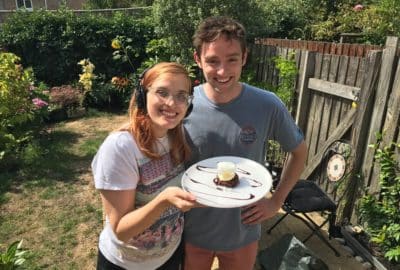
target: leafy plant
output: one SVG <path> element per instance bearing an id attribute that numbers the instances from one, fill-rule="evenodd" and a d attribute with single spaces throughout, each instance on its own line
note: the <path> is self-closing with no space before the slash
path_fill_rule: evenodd
<path id="1" fill-rule="evenodd" d="M 319 5 L 306 3 L 310 1 L 286 0 L 269 0 L 267 1 L 259 1 L 263 12 L 263 29 L 267 32 L 265 36 L 270 37 L 296 39 L 307 39 L 310 35 L 310 21 L 313 20 L 318 19 L 318 12 L 314 12 L 313 8 Z"/>
<path id="2" fill-rule="evenodd" d="M 111 41 L 116 35 L 130 37 L 133 41 L 131 45 L 136 55 L 131 61 L 136 69 L 146 57 L 145 49 L 147 42 L 154 37 L 152 24 L 150 20 L 138 19 L 138 16 L 129 16 L 125 14 L 116 12 L 109 16 L 97 16 L 93 14 L 86 14 L 75 15 L 72 11 L 64 9 L 54 12 L 50 12 L 42 10 L 35 10 L 31 12 L 17 12 L 11 16 L 1 25 L 0 38 L 0 47 L 18 55 L 22 58 L 24 66 L 31 66 L 37 80 L 43 81 L 50 86 L 58 86 L 75 82 L 81 70 L 76 63 L 82 59 L 89 58 L 96 67 L 97 73 L 105 75 L 108 80 L 117 74 L 124 74 L 132 71 L 131 65 L 116 63 L 112 58 L 112 49 L 109 45 Z"/>
<path id="3" fill-rule="evenodd" d="M 155 31 L 159 38 L 164 39 L 171 54 L 170 59 L 181 63 L 187 66 L 194 64 L 193 58 L 192 37 L 195 30 L 201 21 L 207 17 L 215 15 L 226 15 L 237 19 L 246 27 L 249 41 L 258 36 L 264 36 L 263 17 L 262 10 L 256 0 L 213 0 L 197 1 L 175 0 L 154 0 L 152 14 L 155 26 Z"/>
<path id="4" fill-rule="evenodd" d="M 89 0 L 84 3 L 84 7 L 87 9 L 101 9 L 120 8 L 128 8 L 132 6 L 131 0 Z"/>
<path id="5" fill-rule="evenodd" d="M 29 99 L 30 94 L 29 91 L 33 77 L 32 69 L 24 69 L 20 63 L 20 58 L 12 53 L 1 53 L 0 56 L 0 98 L 0 114 L 2 127 L 11 126 L 26 122 L 31 116 L 32 103 Z"/>
<path id="6" fill-rule="evenodd" d="M 52 87 L 50 90 L 50 106 L 52 110 L 58 109 L 71 110 L 78 108 L 80 106 L 83 99 L 83 95 L 79 89 L 74 87 L 70 85 L 61 85 L 63 86 L 56 87 Z"/>
<path id="7" fill-rule="evenodd" d="M 129 64 L 132 69 L 132 73 L 135 69 L 135 67 L 132 62 L 130 56 L 136 58 L 139 56 L 139 52 L 135 50 L 135 48 L 131 45 L 133 44 L 133 40 L 124 36 L 118 35 L 113 39 L 111 43 L 111 47 L 115 50 L 113 53 L 113 59 L 118 62 L 124 64 Z"/>
<path id="8" fill-rule="evenodd" d="M 284 103 L 291 112 L 293 102 L 295 87 L 295 80 L 298 73 L 298 69 L 296 63 L 294 59 L 295 53 L 290 53 L 287 58 L 279 55 L 270 59 L 274 62 L 275 66 L 279 73 L 279 81 L 277 87 L 267 82 L 264 82 L 260 80 L 257 80 L 256 75 L 253 68 L 246 67 L 243 71 L 241 76 L 241 80 L 254 86 L 274 92 Z"/>
<path id="9" fill-rule="evenodd" d="M 17 241 L 13 243 L 9 246 L 5 252 L 1 253 L 0 254 L 0 269 L 5 270 L 13 270 L 22 269 L 22 266 L 25 262 L 25 258 L 27 251 L 22 249 L 22 242 L 24 241 L 20 240 L 22 241 Z"/>
<path id="10" fill-rule="evenodd" d="M 91 91 L 86 94 L 84 102 L 84 106 L 87 107 L 95 108 L 102 111 L 108 111 L 119 112 L 127 108 L 133 89 L 133 84 L 132 80 L 122 77 L 115 77 L 110 81 L 106 81 L 103 75 L 99 75 L 93 82 L 93 87 Z"/>
<path id="11" fill-rule="evenodd" d="M 77 64 L 82 66 L 82 72 L 79 76 L 79 82 L 82 86 L 84 91 L 83 94 L 84 95 L 92 89 L 92 82 L 95 77 L 96 77 L 93 72 L 95 68 L 95 66 L 91 63 L 89 59 L 84 59 L 80 61 Z"/>
<path id="12" fill-rule="evenodd" d="M 34 87 L 32 83 L 33 79 L 33 74 L 31 69 L 24 69 L 20 63 L 20 58 L 12 53 L 0 53 L 0 166 L 2 161 L 9 159 L 9 161 L 15 160 L 20 146 L 32 138 L 32 132 L 35 128 L 34 122 L 39 122 L 46 117 L 47 107 L 47 102 L 42 99 L 46 99 L 41 88 Z"/>
<path id="13" fill-rule="evenodd" d="M 285 104 L 290 111 L 292 110 L 292 106 L 294 94 L 295 80 L 298 73 L 298 69 L 296 63 L 294 59 L 295 53 L 290 53 L 287 59 L 281 56 L 276 56 L 273 60 L 279 73 L 279 83 L 276 89 L 277 94 Z"/>
<path id="14" fill-rule="evenodd" d="M 241 77 L 241 81 L 252 85 L 258 87 L 258 88 L 267 90 L 271 91 L 275 91 L 275 87 L 272 85 L 268 83 L 257 79 L 255 71 L 252 67 L 246 66 L 245 67 L 242 72 Z"/>
<path id="15" fill-rule="evenodd" d="M 376 148 L 376 152 L 375 156 L 376 160 L 380 165 L 380 174 L 379 176 L 381 189 L 379 194 L 367 194 L 362 197 L 359 210 L 360 216 L 366 227 L 366 231 L 370 234 L 372 242 L 378 244 L 383 251 L 386 258 L 391 261 L 396 262 L 400 262 L 400 167 L 395 154 L 395 148 L 400 146 L 393 143 L 386 146 L 380 147 L 380 140 L 378 143 L 370 146 Z"/>
<path id="16" fill-rule="evenodd" d="M 398 0 L 384 0 L 382 1 L 363 1 L 363 5 L 360 4 L 354 5 L 354 3 L 342 3 L 337 6 L 337 11 L 330 13 L 326 20 L 321 20 L 312 24 L 312 38 L 317 40 L 338 41 L 341 33 L 358 33 L 362 35 L 352 42 L 376 44 L 384 44 L 386 36 L 399 36 L 400 32 L 400 6 Z"/>

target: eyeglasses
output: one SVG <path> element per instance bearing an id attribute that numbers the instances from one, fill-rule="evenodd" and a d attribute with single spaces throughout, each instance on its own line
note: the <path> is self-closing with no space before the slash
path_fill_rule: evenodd
<path id="1" fill-rule="evenodd" d="M 153 91 L 152 92 L 150 88 L 148 92 L 153 94 L 157 96 L 160 99 L 165 102 L 169 100 L 170 97 L 172 97 L 175 102 L 179 105 L 190 105 L 193 99 L 193 96 L 188 94 L 188 93 L 183 91 L 178 93 L 174 95 L 170 94 L 167 90 L 163 89 L 156 89 Z"/>

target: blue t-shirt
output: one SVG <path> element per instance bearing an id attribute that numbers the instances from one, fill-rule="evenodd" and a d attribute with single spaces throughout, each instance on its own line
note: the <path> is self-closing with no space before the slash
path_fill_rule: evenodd
<path id="1" fill-rule="evenodd" d="M 219 156 L 236 156 L 251 159 L 260 163 L 265 162 L 267 140 L 275 140 L 280 144 L 284 151 L 291 152 L 303 141 L 303 134 L 280 99 L 273 93 L 243 83 L 243 89 L 239 96 L 230 102 L 222 104 L 216 104 L 207 98 L 202 84 L 194 89 L 193 112 L 184 120 L 184 124 L 188 138 L 193 150 L 192 159 L 189 165 L 208 158 Z M 186 241 L 196 246 L 211 250 L 224 251 L 233 250 L 244 246 L 259 239 L 261 234 L 261 225 L 244 225 L 241 220 L 241 208 L 224 209 L 207 207 L 208 208 L 195 208 L 185 214 L 185 226 L 184 233 Z"/>

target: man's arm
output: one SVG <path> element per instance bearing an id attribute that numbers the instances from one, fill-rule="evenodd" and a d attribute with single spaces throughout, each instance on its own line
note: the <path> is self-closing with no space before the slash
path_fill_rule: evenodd
<path id="1" fill-rule="evenodd" d="M 245 224 L 256 224 L 274 216 L 279 210 L 283 204 L 287 196 L 298 180 L 304 167 L 305 162 L 307 155 L 307 148 L 305 142 L 303 141 L 290 153 L 283 169 L 280 181 L 276 189 L 270 198 L 264 198 L 253 204 L 243 208 L 242 213 L 242 222 Z"/>

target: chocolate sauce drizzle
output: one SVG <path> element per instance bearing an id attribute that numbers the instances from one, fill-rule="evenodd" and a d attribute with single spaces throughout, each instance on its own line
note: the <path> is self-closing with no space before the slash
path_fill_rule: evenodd
<path id="1" fill-rule="evenodd" d="M 251 187 L 258 187 L 262 186 L 262 183 L 254 179 L 250 178 L 245 178 L 249 183 Z"/>
<path id="2" fill-rule="evenodd" d="M 244 170 L 240 168 L 237 168 L 237 171 L 243 174 L 250 175 L 251 175 L 251 173 Z"/>
<path id="3" fill-rule="evenodd" d="M 213 174 L 217 173 L 217 170 L 214 168 L 204 166 L 198 165 L 196 165 L 196 169 L 200 171 L 203 171 L 209 173 L 215 173 Z"/>

